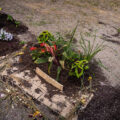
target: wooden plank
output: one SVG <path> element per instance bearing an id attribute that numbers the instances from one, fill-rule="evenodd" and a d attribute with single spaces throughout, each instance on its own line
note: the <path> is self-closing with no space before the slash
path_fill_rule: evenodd
<path id="1" fill-rule="evenodd" d="M 41 77 L 47 82 L 60 90 L 63 91 L 63 85 L 59 83 L 55 80 L 45 73 L 39 68 L 37 66 L 36 71 L 36 73 Z"/>

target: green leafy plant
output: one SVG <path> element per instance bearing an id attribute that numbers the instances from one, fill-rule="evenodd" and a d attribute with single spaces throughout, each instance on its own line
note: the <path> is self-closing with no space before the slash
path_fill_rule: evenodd
<path id="1" fill-rule="evenodd" d="M 44 31 L 37 37 L 38 43 L 47 43 L 49 39 L 50 41 L 53 36 L 50 32 L 46 31 Z"/>
<path id="2" fill-rule="evenodd" d="M 10 21 L 14 22 L 17 28 L 20 24 L 20 22 L 16 20 L 15 21 L 11 15 L 7 15 L 7 20 Z"/>
<path id="3" fill-rule="evenodd" d="M 81 38 L 79 42 L 80 44 L 81 49 L 82 47 L 82 55 L 84 58 L 85 59 L 89 61 L 89 62 L 93 59 L 95 55 L 99 53 L 101 51 L 102 51 L 105 46 L 102 44 L 105 42 L 95 44 L 97 43 L 95 43 L 96 41 L 96 35 L 93 36 L 94 38 L 92 43 L 84 38 L 82 34 L 81 33 Z"/>
<path id="4" fill-rule="evenodd" d="M 77 76 L 75 77 L 79 78 L 84 75 L 85 71 L 89 69 L 88 62 L 87 60 L 79 60 L 81 61 L 78 60 L 74 62 L 73 62 L 71 66 L 71 68 L 69 72 L 69 75 L 72 76 Z"/>
<path id="5" fill-rule="evenodd" d="M 58 60 L 56 58 L 56 52 L 57 48 L 55 44 L 54 43 L 51 47 L 49 44 L 45 43 L 41 43 L 39 48 L 35 47 L 32 47 L 30 48 L 31 52 L 32 58 L 34 61 L 34 63 L 39 64 L 48 62 L 49 63 L 48 72 L 50 75 L 50 71 L 52 64 L 52 62 L 56 62 L 54 63 L 58 64 Z"/>
<path id="6" fill-rule="evenodd" d="M 59 54 L 58 52 L 58 56 L 62 56 L 61 57 L 61 61 L 65 61 L 64 62 L 66 61 L 71 62 L 75 60 L 73 59 L 78 59 L 79 57 L 79 55 L 73 50 L 73 46 L 72 42 L 76 31 L 78 25 L 76 25 L 76 26 L 72 32 L 71 35 L 71 39 L 69 41 L 65 41 L 63 37 L 58 33 L 57 34 L 58 39 L 55 39 L 56 44 L 58 47 L 58 51 L 60 51 L 60 55 Z"/>
<path id="7" fill-rule="evenodd" d="M 27 43 L 24 41 L 20 41 L 20 45 L 23 45 Z"/>
<path id="8" fill-rule="evenodd" d="M 74 30 L 72 32 L 72 36 L 70 40 L 69 41 L 65 41 L 63 37 L 58 33 L 57 32 L 57 37 L 55 38 L 50 32 L 46 31 L 42 32 L 38 38 L 38 43 L 40 43 L 40 46 L 41 48 L 36 49 L 32 51 L 32 56 L 35 63 L 38 64 L 44 63 L 48 62 L 49 64 L 48 68 L 48 72 L 50 75 L 50 70 L 52 66 L 53 62 L 58 66 L 57 71 L 56 81 L 57 80 L 59 80 L 59 76 L 61 72 L 62 69 L 68 69 L 71 67 L 68 65 L 74 61 L 79 58 L 79 55 L 73 51 L 72 46 L 72 41 L 76 31 L 77 27 L 77 25 Z M 39 52 L 42 50 L 44 52 Z M 66 67 L 65 65 L 66 63 Z"/>
<path id="9" fill-rule="evenodd" d="M 5 41 L 11 41 L 13 39 L 13 35 L 12 34 L 5 31 L 4 29 L 0 29 L 0 40 Z"/>
<path id="10" fill-rule="evenodd" d="M 58 66 L 57 69 L 57 75 L 56 80 L 59 81 L 59 77 L 62 69 L 61 66 Z"/>
<path id="11" fill-rule="evenodd" d="M 57 48 L 57 56 L 59 59 L 59 65 L 57 69 L 57 78 L 55 79 L 59 80 L 60 72 L 61 74 L 62 69 L 68 69 L 71 67 L 69 66 L 70 64 L 71 63 L 78 58 L 79 58 L 79 55 L 75 53 L 75 52 L 72 48 L 72 44 L 73 38 L 74 36 L 78 25 L 76 25 L 76 26 L 72 32 L 71 35 L 72 36 L 70 40 L 69 41 L 65 41 L 64 38 L 59 34 L 61 33 L 57 33 L 57 38 L 54 38 L 53 41 L 55 41 L 55 42 L 58 47 Z M 66 67 L 65 65 L 66 63 Z"/>
<path id="12" fill-rule="evenodd" d="M 14 20 L 12 16 L 11 15 L 7 15 L 7 20 L 9 21 L 13 21 Z"/>
<path id="13" fill-rule="evenodd" d="M 120 32 L 120 28 L 116 31 L 118 31 L 119 34 Z"/>
<path id="14" fill-rule="evenodd" d="M 99 44 L 95 44 L 96 36 L 94 36 L 94 39 L 92 43 L 84 38 L 82 34 L 81 33 L 80 46 L 80 51 L 76 50 L 73 43 L 74 36 L 76 32 L 78 24 L 77 24 L 75 28 L 73 30 L 71 34 L 71 38 L 67 41 L 65 41 L 64 37 L 61 36 L 60 33 L 57 33 L 56 36 L 53 36 L 50 32 L 46 31 L 44 31 L 39 35 L 37 39 L 39 44 L 39 47 L 31 47 L 31 52 L 32 58 L 36 64 L 48 63 L 48 71 L 49 75 L 51 72 L 50 72 L 53 65 L 54 64 L 56 64 L 57 68 L 57 71 L 56 80 L 59 81 L 59 77 L 63 68 L 65 71 L 66 69 L 69 74 L 69 76 L 74 76 L 78 78 L 81 82 L 81 83 L 83 87 L 83 82 L 85 73 L 88 71 L 89 67 L 89 65 L 91 61 L 97 53 L 101 51 L 104 47 L 103 43 Z M 91 36 L 90 33 L 86 33 L 86 35 L 90 37 Z"/>
<path id="15" fill-rule="evenodd" d="M 20 22 L 15 20 L 15 24 L 17 28 L 20 24 Z"/>

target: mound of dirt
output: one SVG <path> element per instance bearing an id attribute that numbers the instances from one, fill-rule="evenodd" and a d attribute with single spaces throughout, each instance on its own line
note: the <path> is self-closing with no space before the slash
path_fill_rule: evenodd
<path id="1" fill-rule="evenodd" d="M 120 120 L 120 89 L 115 88 L 107 86 L 100 86 L 100 87 L 97 92 L 96 92 L 94 97 L 86 109 L 86 110 L 79 114 L 79 119 L 77 120 Z"/>
<path id="2" fill-rule="evenodd" d="M 22 46 L 21 46 L 19 41 L 17 37 L 16 39 L 15 36 L 12 41 L 0 41 L 0 56 L 5 56 L 5 55 L 20 49 Z"/>
<path id="3" fill-rule="evenodd" d="M 0 13 L 0 29 L 3 28 L 7 31 L 15 34 L 20 34 L 25 33 L 28 29 L 28 27 L 27 27 L 20 22 L 13 19 L 11 15 L 11 20 L 10 18 L 9 20 L 8 16 L 10 16 L 10 15 L 8 15 L 4 13 Z M 19 22 L 18 26 L 17 24 L 16 26 L 16 22 Z"/>

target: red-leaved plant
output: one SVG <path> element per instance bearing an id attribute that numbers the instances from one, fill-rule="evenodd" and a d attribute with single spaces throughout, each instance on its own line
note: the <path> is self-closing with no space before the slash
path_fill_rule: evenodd
<path id="1" fill-rule="evenodd" d="M 56 46 L 55 42 L 50 46 L 49 44 L 45 43 L 41 43 L 39 47 L 32 47 L 30 48 L 31 52 L 32 58 L 34 61 L 34 63 L 39 64 L 48 62 L 49 64 L 48 73 L 50 73 L 50 68 L 51 70 L 52 64 L 53 62 L 59 66 L 59 62 L 58 62 L 56 54 L 57 50 L 57 46 Z"/>
<path id="2" fill-rule="evenodd" d="M 41 49 L 42 54 L 43 53 L 46 52 L 50 53 L 53 58 L 53 60 L 57 65 L 58 63 L 58 61 L 57 61 L 55 52 L 57 51 L 57 46 L 55 45 L 51 46 L 46 43 L 41 43 L 40 46 L 45 48 Z"/>

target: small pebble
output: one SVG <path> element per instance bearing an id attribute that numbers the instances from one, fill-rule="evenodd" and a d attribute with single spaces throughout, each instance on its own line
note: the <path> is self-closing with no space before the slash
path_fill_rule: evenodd
<path id="1" fill-rule="evenodd" d="M 0 94 L 0 98 L 2 98 L 6 96 L 5 94 L 1 93 Z"/>
<path id="2" fill-rule="evenodd" d="M 9 93 L 11 91 L 8 89 L 5 90 Z"/>

